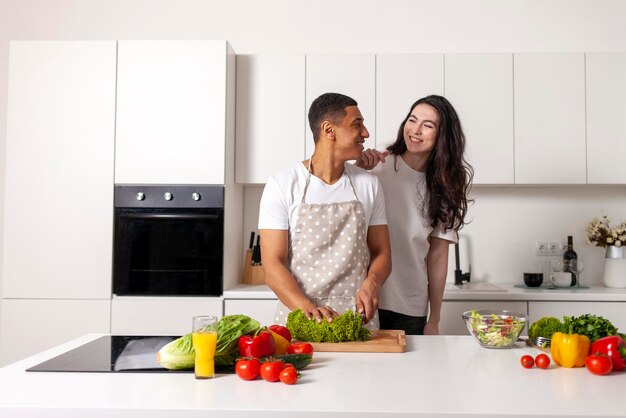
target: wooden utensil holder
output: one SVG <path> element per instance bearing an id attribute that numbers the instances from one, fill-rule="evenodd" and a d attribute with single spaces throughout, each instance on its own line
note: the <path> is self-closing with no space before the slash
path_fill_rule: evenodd
<path id="1" fill-rule="evenodd" d="M 252 250 L 247 250 L 244 257 L 243 283 L 247 284 L 258 285 L 265 284 L 265 276 L 261 265 L 252 265 Z"/>

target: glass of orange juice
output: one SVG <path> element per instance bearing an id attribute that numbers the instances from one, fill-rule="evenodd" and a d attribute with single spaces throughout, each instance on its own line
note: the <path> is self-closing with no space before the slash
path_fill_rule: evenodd
<path id="1" fill-rule="evenodd" d="M 209 379 L 214 377 L 214 360 L 217 342 L 217 316 L 195 316 L 193 319 L 192 341 L 195 352 L 195 375 L 196 379 Z"/>

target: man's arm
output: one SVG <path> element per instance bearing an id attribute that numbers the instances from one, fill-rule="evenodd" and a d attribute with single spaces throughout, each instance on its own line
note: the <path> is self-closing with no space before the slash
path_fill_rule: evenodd
<path id="1" fill-rule="evenodd" d="M 356 298 L 356 306 L 359 313 L 365 314 L 365 323 L 371 320 L 379 305 L 379 296 L 380 288 L 388 277 L 391 271 L 391 253 L 388 225 L 375 225 L 368 228 L 367 239 L 367 243 L 370 253 L 370 263 L 366 278 L 357 293 Z"/>
<path id="2" fill-rule="evenodd" d="M 328 308 L 324 307 L 317 307 L 308 299 L 287 267 L 288 247 L 288 230 L 279 230 L 261 229 L 259 232 L 261 237 L 260 241 L 262 257 L 262 264 L 267 285 L 271 288 L 285 306 L 291 310 L 301 308 L 308 318 L 315 317 L 319 323 L 324 316 L 329 321 L 337 314 Z"/>
<path id="3" fill-rule="evenodd" d="M 430 248 L 427 257 L 428 283 L 428 291 L 430 310 L 428 321 L 424 329 L 424 335 L 439 335 L 439 329 L 440 315 L 448 267 L 448 252 L 451 241 L 435 237 L 431 237 Z"/>

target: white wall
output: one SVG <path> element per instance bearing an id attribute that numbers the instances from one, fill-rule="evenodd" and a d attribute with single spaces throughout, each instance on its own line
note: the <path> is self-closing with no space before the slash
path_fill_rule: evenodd
<path id="1" fill-rule="evenodd" d="M 289 0 L 0 0 L 0 195 L 3 197 L 9 40 L 78 39 L 227 39 L 237 53 L 351 53 L 492 52 L 593 51 L 626 51 L 626 2 L 619 0 L 397 0 L 390 2 L 375 0 L 319 0 L 306 2 Z M 534 262 L 533 241 L 540 239 L 561 240 L 569 233 L 574 234 L 577 250 L 588 258 L 588 281 L 599 282 L 602 250 L 582 246 L 584 226 L 593 217 L 606 213 L 616 218 L 626 218 L 626 188 L 577 187 L 567 188 L 483 188 L 474 189 L 475 205 L 470 212 L 474 222 L 464 230 L 475 275 L 493 281 L 508 281 L 518 279 L 521 272 Z M 244 244 L 255 223 L 254 210 L 250 209 L 244 217 Z M 260 192 L 259 187 L 250 187 L 246 193 L 246 204 L 255 206 Z"/>

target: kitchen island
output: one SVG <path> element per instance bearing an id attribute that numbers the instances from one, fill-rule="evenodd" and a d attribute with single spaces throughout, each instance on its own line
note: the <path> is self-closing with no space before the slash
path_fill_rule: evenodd
<path id="1" fill-rule="evenodd" d="M 540 352 L 519 342 L 514 348 L 498 350 L 481 348 L 471 336 L 408 336 L 406 353 L 316 353 L 312 364 L 303 371 L 301 380 L 292 386 L 260 380 L 245 382 L 233 374 L 219 374 L 213 380 L 195 380 L 192 373 L 75 373 L 25 372 L 27 368 L 93 340 L 102 335 L 90 334 L 0 369 L 0 416 L 9 418 L 36 417 L 135 417 L 148 418 L 171 417 L 324 417 L 349 416 L 394 417 L 417 416 L 458 417 L 462 416 L 523 417 L 614 417 L 626 415 L 626 399 L 623 395 L 626 372 L 596 377 L 583 368 L 569 369 L 552 366 L 547 370 L 522 368 L 518 359 L 525 353 L 535 355 Z"/>

